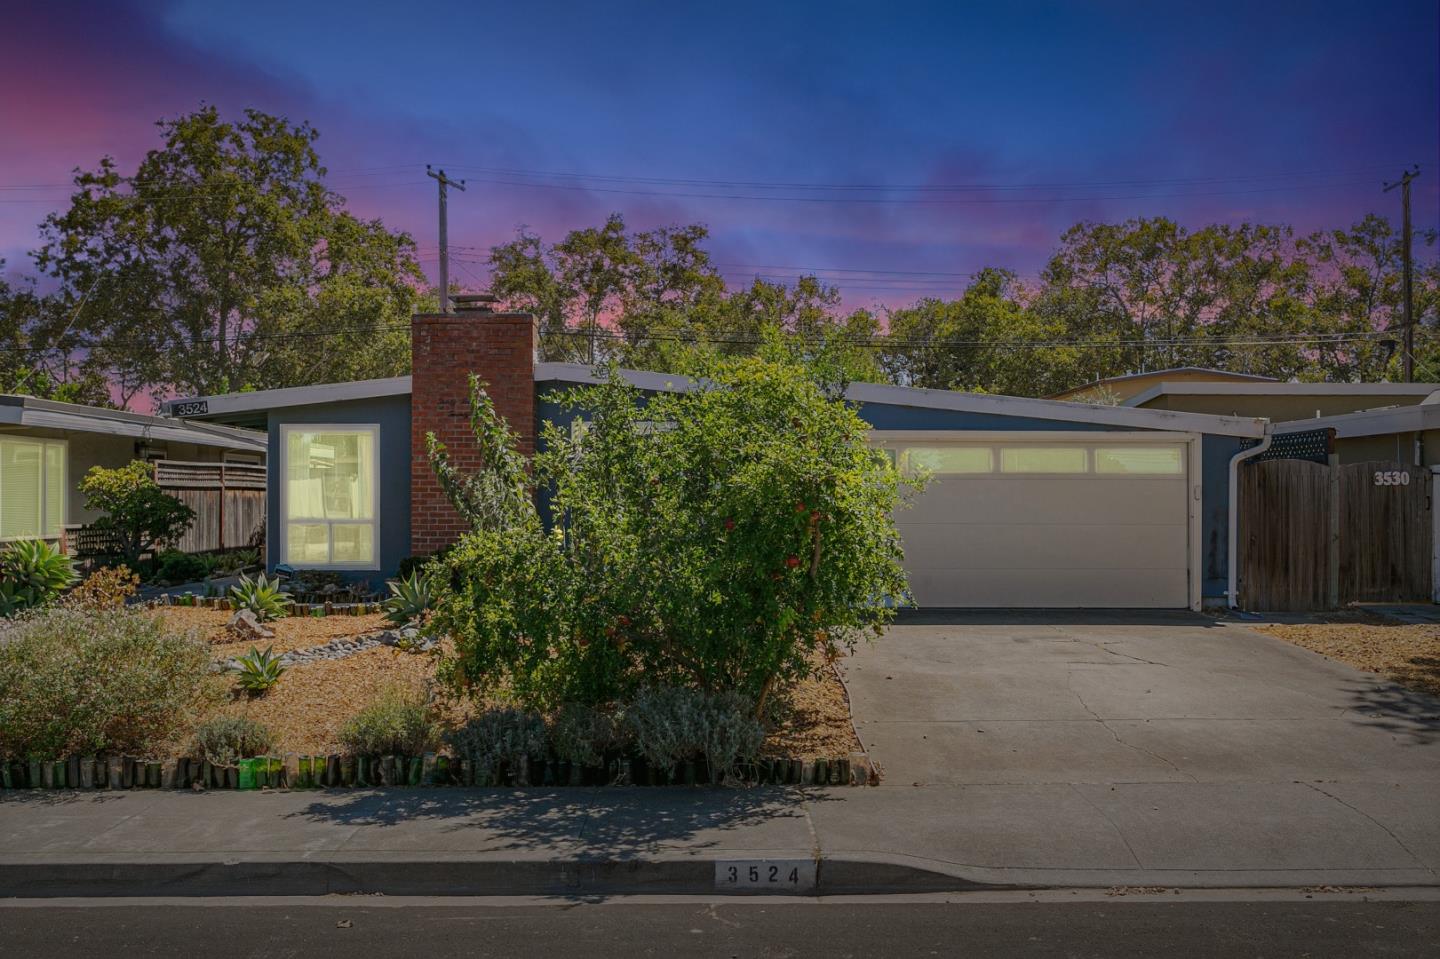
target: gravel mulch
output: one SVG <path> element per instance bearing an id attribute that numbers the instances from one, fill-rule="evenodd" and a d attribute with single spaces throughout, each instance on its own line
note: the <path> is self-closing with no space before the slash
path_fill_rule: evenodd
<path id="1" fill-rule="evenodd" d="M 218 708 L 219 713 L 249 716 L 268 725 L 276 735 L 278 752 L 323 753 L 339 751 L 338 732 L 345 722 L 392 683 L 417 688 L 433 683 L 437 658 L 434 654 L 407 652 L 387 645 L 356 652 L 341 659 L 310 662 L 289 667 L 274 688 L 260 697 L 235 699 Z M 827 666 L 785 694 L 785 722 L 769 734 L 761 752 L 767 757 L 840 759 L 861 748 L 854 735 L 844 686 Z M 272 645 L 277 653 L 320 646 L 337 638 L 371 633 L 389 627 L 383 615 L 312 617 L 289 617 L 266 624 L 277 633 L 273 641 L 237 640 L 226 628 L 231 612 L 187 607 L 162 607 L 153 611 L 174 629 L 191 631 L 210 644 L 217 660 L 243 655 L 252 645 Z M 443 702 L 444 725 L 458 725 L 473 708 L 463 703 Z"/>
<path id="2" fill-rule="evenodd" d="M 1252 628 L 1362 670 L 1382 674 L 1399 685 L 1440 697 L 1440 625 L 1408 625 L 1361 612 L 1352 614 L 1341 614 L 1326 622 L 1299 624 L 1262 624 Z"/>
<path id="3" fill-rule="evenodd" d="M 217 658 L 242 655 L 252 646 L 272 646 L 277 653 L 324 644 L 336 638 L 363 634 L 386 628 L 390 625 L 382 614 L 370 614 L 365 616 L 285 617 L 265 624 L 276 633 L 274 640 L 258 640 L 237 637 L 225 627 L 234 612 L 190 607 L 159 607 L 153 612 L 174 629 L 194 632 L 200 638 L 210 643 Z"/>
<path id="4" fill-rule="evenodd" d="M 276 735 L 279 752 L 327 753 L 340 752 L 339 731 L 348 720 L 392 684 L 421 690 L 433 679 L 436 661 L 434 655 L 409 653 L 389 647 L 377 647 L 340 660 L 321 661 L 287 669 L 274 687 L 259 697 L 238 699 L 222 708 L 221 713 L 248 716 L 267 725 Z"/>

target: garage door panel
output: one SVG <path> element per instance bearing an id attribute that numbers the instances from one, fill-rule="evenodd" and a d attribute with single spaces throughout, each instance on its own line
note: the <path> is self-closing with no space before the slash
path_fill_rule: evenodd
<path id="1" fill-rule="evenodd" d="M 1058 568 L 1027 570 L 1018 576 L 1016 570 L 936 569 L 911 571 L 910 586 L 915 603 L 921 607 L 1034 608 L 1056 607 L 1123 608 L 1175 608 L 1187 605 L 1188 575 L 1185 569 L 1167 570 L 1132 568 L 1123 570 Z"/>
<path id="2" fill-rule="evenodd" d="M 1042 478 L 1001 476 L 990 478 L 936 478 L 915 501 L 915 505 L 897 513 L 897 522 L 916 523 L 916 513 L 922 510 L 925 521 L 953 521 L 973 518 L 995 523 L 1073 523 L 1087 511 L 1110 522 L 1137 524 L 1175 523 L 1175 500 L 1183 500 L 1186 483 L 1172 478 L 1138 479 L 1133 478 L 1051 477 Z"/>
<path id="3" fill-rule="evenodd" d="M 1176 524 L 1138 525 L 1046 524 L 901 524 L 897 524 L 904 544 L 906 565 L 916 568 L 991 569 L 1001 564 L 1010 569 L 1032 569 L 1084 567 L 1118 570 L 1134 567 L 1188 569 L 1185 528 Z"/>
<path id="4" fill-rule="evenodd" d="M 1083 461 L 1087 472 L 1035 474 L 1003 473 L 936 475 L 909 508 L 895 514 L 914 600 L 927 607 L 1132 607 L 1178 608 L 1190 605 L 1190 487 L 1187 475 L 1095 472 L 1096 448 L 1113 449 L 1121 440 L 1096 434 L 1065 439 L 1064 447 L 1084 446 L 1090 451 Z M 945 440 L 938 438 L 916 444 L 933 463 L 965 468 L 971 460 L 943 455 Z M 1171 438 L 1144 439 L 1128 462 L 1144 467 L 1162 463 L 1163 457 L 1145 459 L 1145 446 L 1182 446 Z M 1020 440 L 977 444 L 1003 451 Z M 999 470 L 1004 458 L 992 456 L 992 468 Z M 1183 453 L 1168 462 L 1183 462 Z"/>

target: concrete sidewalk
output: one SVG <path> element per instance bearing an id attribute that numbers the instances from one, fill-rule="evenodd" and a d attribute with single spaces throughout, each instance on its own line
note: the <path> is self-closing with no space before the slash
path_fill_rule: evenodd
<path id="1" fill-rule="evenodd" d="M 1026 784 L 927 789 L 898 786 L 838 789 L 763 787 L 745 790 L 630 788 L 519 791 L 464 789 L 248 793 L 8 793 L 0 803 L 0 896 L 382 892 L 393 894 L 569 894 L 635 892 L 714 893 L 714 862 L 733 859 L 796 859 L 818 861 L 822 894 L 963 889 L 978 885 L 1061 886 L 1172 886 L 1431 885 L 1440 881 L 1440 839 L 1433 784 L 1364 789 L 1284 784 L 1268 787 L 1176 783 L 1129 786 Z"/>

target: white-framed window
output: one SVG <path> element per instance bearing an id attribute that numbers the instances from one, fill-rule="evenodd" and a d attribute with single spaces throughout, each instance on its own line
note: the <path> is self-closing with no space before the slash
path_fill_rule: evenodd
<path id="1" fill-rule="evenodd" d="M 281 560 L 295 567 L 378 569 L 379 475 L 379 425 L 349 425 L 284 424 L 281 428 Z"/>
<path id="2" fill-rule="evenodd" d="M 2 436 L 0 440 L 0 540 L 35 538 L 54 539 L 60 536 L 64 525 L 67 495 L 67 446 L 65 441 L 16 436 Z"/>

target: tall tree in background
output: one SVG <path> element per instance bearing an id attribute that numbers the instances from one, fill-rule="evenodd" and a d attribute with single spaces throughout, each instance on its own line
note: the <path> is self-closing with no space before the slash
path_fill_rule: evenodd
<path id="1" fill-rule="evenodd" d="M 110 405 L 110 385 L 104 373 L 86 356 L 77 353 L 79 339 L 70 327 L 76 306 L 59 294 L 39 295 L 31 283 L 17 288 L 4 278 L 4 261 L 0 259 L 0 393 L 16 393 L 69 402 L 100 406 Z"/>
<path id="2" fill-rule="evenodd" d="M 224 120 L 212 106 L 159 124 L 165 145 L 148 153 L 133 175 L 123 176 L 109 157 L 95 171 L 77 173 L 69 209 L 45 219 L 36 264 L 59 282 L 65 301 L 82 304 L 70 326 L 90 364 L 136 393 L 209 393 L 398 374 L 408 369 L 408 320 L 419 304 L 423 281 L 411 238 L 343 211 L 343 198 L 326 187 L 312 128 L 250 109 L 238 123 Z"/>
<path id="3" fill-rule="evenodd" d="M 709 231 L 700 223 L 628 233 L 622 215 L 612 214 L 601 227 L 573 230 L 553 246 L 526 229 L 491 250 L 492 290 L 509 308 L 529 310 L 541 317 L 541 355 L 548 360 L 597 363 L 612 359 L 633 367 L 674 372 L 687 369 L 696 354 L 753 353 L 765 332 L 777 333 L 795 355 L 823 354 L 834 375 L 851 379 L 878 379 L 882 373 L 872 352 L 853 345 L 880 332 L 875 316 L 864 310 L 840 316 L 838 289 L 803 276 L 793 287 L 757 279 L 749 286 L 730 293 L 704 246 Z"/>

